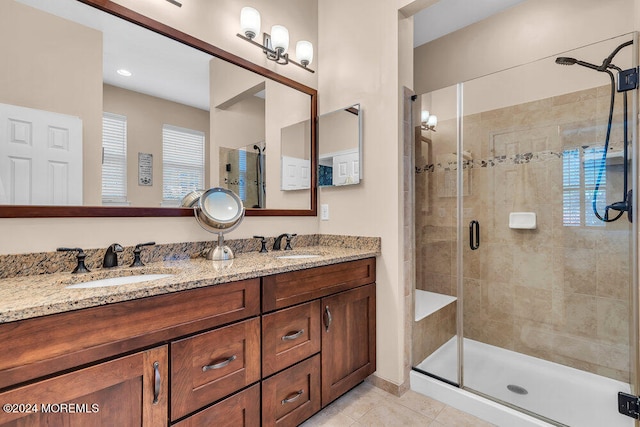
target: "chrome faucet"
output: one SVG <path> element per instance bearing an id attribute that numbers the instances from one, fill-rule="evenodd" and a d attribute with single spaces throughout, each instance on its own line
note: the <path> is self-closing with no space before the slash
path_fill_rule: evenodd
<path id="1" fill-rule="evenodd" d="M 122 252 L 123 248 L 120 244 L 114 243 L 107 248 L 103 261 L 103 268 L 110 268 L 117 267 L 118 263 L 117 252 Z"/>

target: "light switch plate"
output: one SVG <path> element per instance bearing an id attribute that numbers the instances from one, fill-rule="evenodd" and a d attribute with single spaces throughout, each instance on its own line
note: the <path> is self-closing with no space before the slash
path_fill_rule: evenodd
<path id="1" fill-rule="evenodd" d="M 321 218 L 321 220 L 325 221 L 329 220 L 329 205 L 327 204 L 321 204 L 320 214 Z"/>

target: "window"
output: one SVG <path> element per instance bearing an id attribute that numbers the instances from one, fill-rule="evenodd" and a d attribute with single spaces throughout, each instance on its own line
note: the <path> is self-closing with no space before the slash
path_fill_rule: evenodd
<path id="1" fill-rule="evenodd" d="M 204 153 L 205 136 L 203 132 L 163 124 L 163 205 L 170 205 L 177 206 L 184 196 L 193 190 L 204 189 L 204 174 L 205 170 Z"/>
<path id="2" fill-rule="evenodd" d="M 563 151 L 563 226 L 602 226 L 606 225 L 595 216 L 592 205 L 594 194 L 597 198 L 599 213 L 603 216 L 606 197 L 606 171 L 600 169 L 604 166 L 602 157 L 603 153 L 603 147 L 590 147 L 586 148 L 576 148 Z M 597 195 L 595 189 L 599 179 Z"/>
<path id="3" fill-rule="evenodd" d="M 110 113 L 104 112 L 103 117 L 102 167 L 102 204 L 127 204 L 127 176 L 126 169 L 127 158 L 126 154 L 127 150 L 127 117 Z"/>

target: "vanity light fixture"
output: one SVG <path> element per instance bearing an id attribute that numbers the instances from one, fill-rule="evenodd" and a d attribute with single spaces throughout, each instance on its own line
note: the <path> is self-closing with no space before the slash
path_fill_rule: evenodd
<path id="1" fill-rule="evenodd" d="M 421 111 L 421 128 L 422 130 L 433 131 L 435 132 L 435 128 L 437 124 L 437 116 L 433 115 L 430 114 L 428 110 L 425 110 Z"/>
<path id="2" fill-rule="evenodd" d="M 291 63 L 300 67 L 310 72 L 316 72 L 308 67 L 311 63 L 313 59 L 313 46 L 311 42 L 307 41 L 298 41 L 296 44 L 296 57 L 299 62 L 295 61 L 289 57 L 287 51 L 289 47 L 289 33 L 286 27 L 279 25 L 273 25 L 271 28 L 271 34 L 263 33 L 263 44 L 258 43 L 253 39 L 260 33 L 261 21 L 260 14 L 255 8 L 249 7 L 243 7 L 240 16 L 240 23 L 242 34 L 238 33 L 237 36 L 246 41 L 262 49 L 268 59 L 280 64 L 285 65 Z"/>
<path id="3" fill-rule="evenodd" d="M 121 76 L 126 77 L 131 77 L 132 75 L 132 74 L 129 70 L 125 69 L 119 69 L 115 72 Z"/>

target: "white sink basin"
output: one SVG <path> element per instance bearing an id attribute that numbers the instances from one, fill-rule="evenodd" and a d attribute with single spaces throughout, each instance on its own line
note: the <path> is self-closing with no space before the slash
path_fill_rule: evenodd
<path id="1" fill-rule="evenodd" d="M 322 255 L 312 254 L 296 254 L 292 255 L 286 255 L 278 256 L 275 258 L 282 259 L 299 259 L 314 258 L 319 257 Z"/>
<path id="2" fill-rule="evenodd" d="M 136 275 L 126 276 L 107 278 L 78 283 L 71 285 L 65 287 L 69 289 L 75 289 L 94 288 L 114 286 L 137 283 L 165 278 L 173 276 L 173 274 L 143 274 L 141 275 Z"/>

